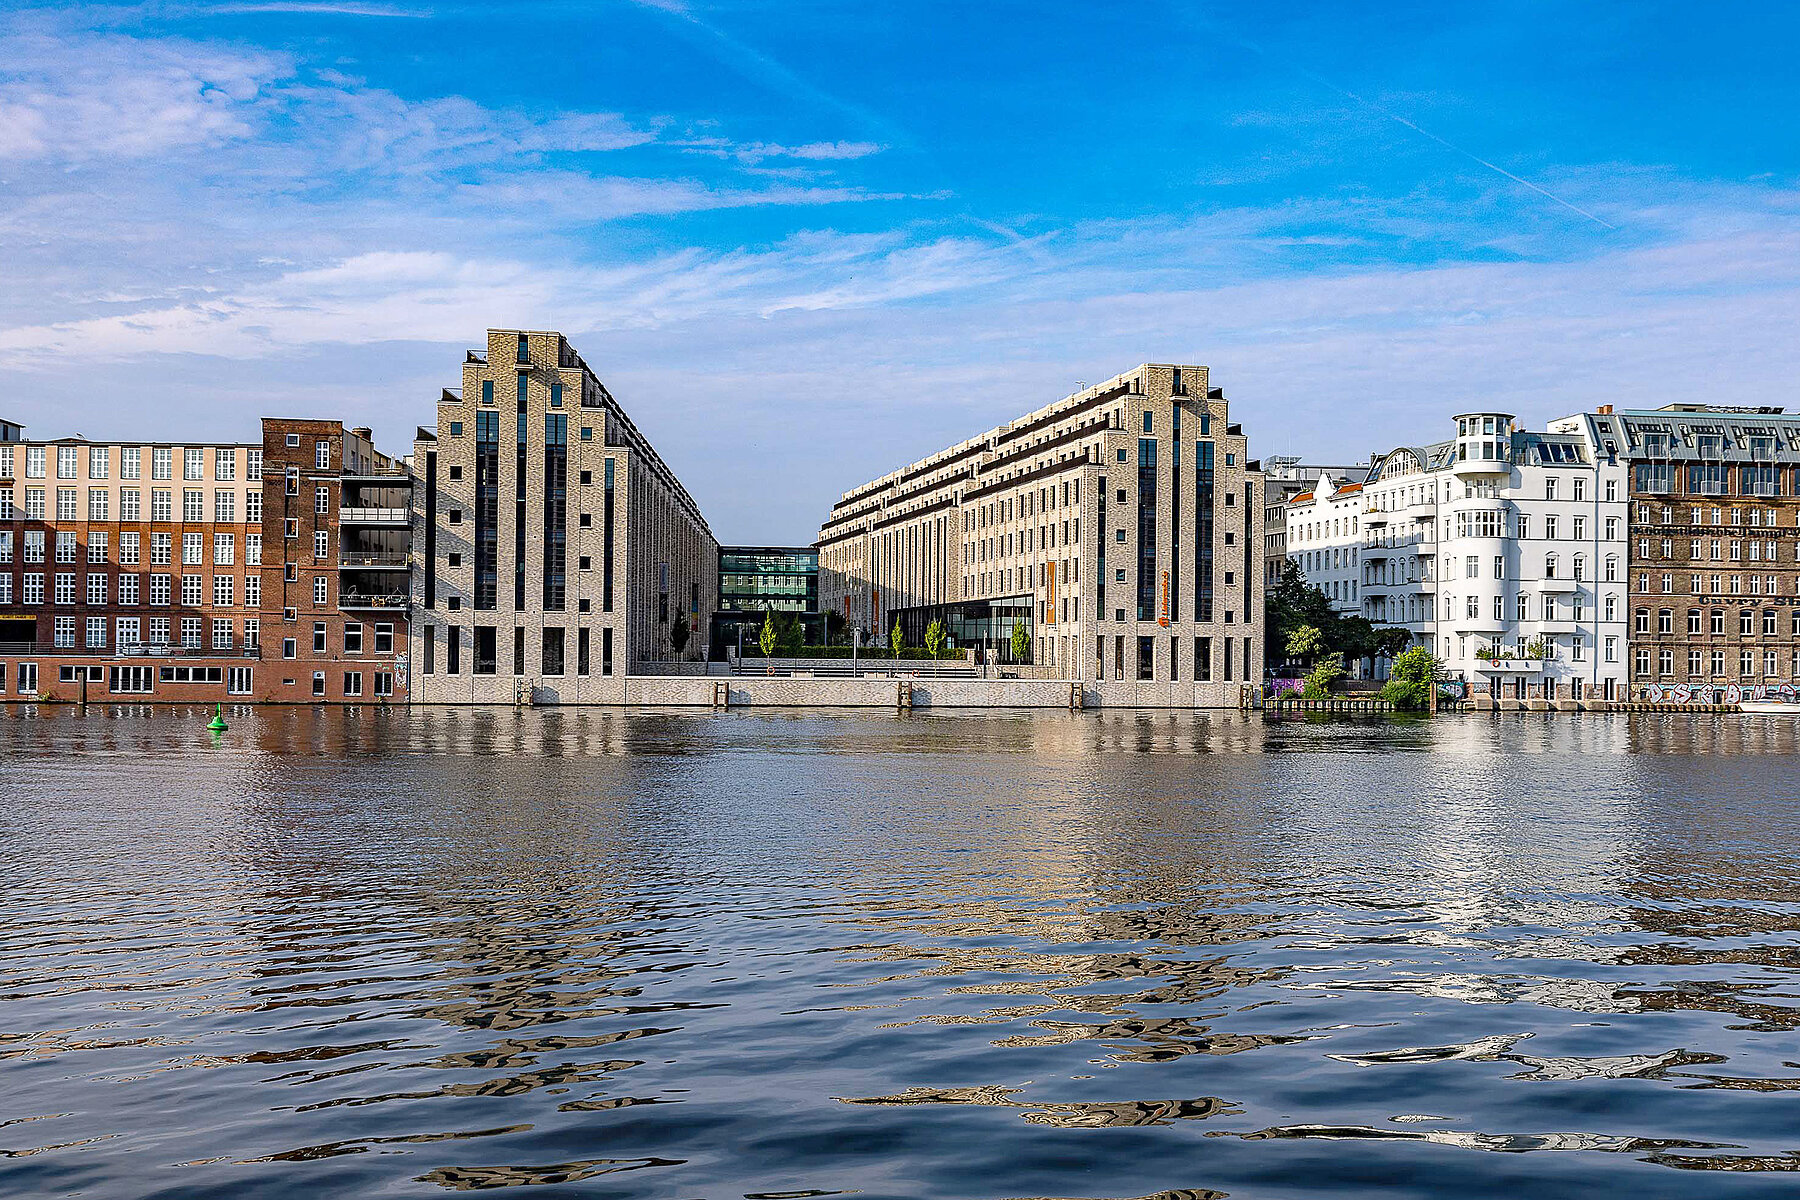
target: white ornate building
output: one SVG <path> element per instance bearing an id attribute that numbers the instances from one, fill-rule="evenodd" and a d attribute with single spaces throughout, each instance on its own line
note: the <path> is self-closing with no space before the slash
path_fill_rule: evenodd
<path id="1" fill-rule="evenodd" d="M 1509 698 L 1623 698 L 1627 668 L 1627 505 L 1625 464 L 1604 446 L 1589 415 L 1554 422 L 1557 433 L 1521 431 L 1508 413 L 1478 412 L 1457 416 L 1454 439 L 1378 454 L 1362 483 L 1335 486 L 1328 480 L 1294 500 L 1287 511 L 1288 555 L 1343 613 L 1363 615 L 1378 626 L 1401 626 L 1471 684 Z"/>

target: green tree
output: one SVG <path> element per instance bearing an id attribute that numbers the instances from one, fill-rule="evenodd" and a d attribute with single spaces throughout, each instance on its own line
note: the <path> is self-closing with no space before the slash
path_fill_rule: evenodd
<path id="1" fill-rule="evenodd" d="M 942 651 L 947 637 L 947 632 L 941 620 L 934 620 L 929 625 L 925 634 L 925 644 L 933 659 L 938 658 Z"/>
<path id="2" fill-rule="evenodd" d="M 1297 626 L 1288 636 L 1285 645 L 1286 656 L 1304 661 L 1314 659 L 1326 653 L 1326 645 L 1323 634 L 1318 627 L 1310 624 Z"/>
<path id="3" fill-rule="evenodd" d="M 825 621 L 826 645 L 846 645 L 849 641 L 846 632 L 848 623 L 846 617 L 841 613 L 834 610 L 826 612 Z"/>
<path id="4" fill-rule="evenodd" d="M 1394 659 L 1388 683 L 1380 691 L 1381 698 L 1392 702 L 1397 709 L 1403 711 L 1421 711 L 1429 708 L 1431 690 L 1443 673 L 1442 665 L 1424 646 L 1415 646 L 1398 654 Z"/>
<path id="5" fill-rule="evenodd" d="M 669 641 L 672 649 L 678 657 L 688 644 L 690 632 L 688 620 L 685 614 L 677 613 L 671 624 L 669 632 Z"/>
<path id="6" fill-rule="evenodd" d="M 1306 699 L 1323 699 L 1331 696 L 1346 673 L 1343 664 L 1335 658 L 1325 658 L 1319 662 L 1309 674 L 1305 677 L 1302 694 Z"/>
<path id="7" fill-rule="evenodd" d="M 1031 663 L 1031 641 L 1030 632 L 1025 622 L 1016 620 L 1012 626 L 1010 650 L 1015 663 L 1026 664 Z"/>
<path id="8" fill-rule="evenodd" d="M 778 647 L 783 655 L 790 657 L 797 656 L 804 643 L 804 626 L 798 614 L 790 612 L 779 612 L 777 616 L 777 637 Z"/>
<path id="9" fill-rule="evenodd" d="M 772 610 L 767 610 L 765 614 L 765 621 L 758 637 L 758 646 L 765 658 L 772 657 L 777 644 L 777 635 L 774 623 L 774 615 Z"/>
<path id="10" fill-rule="evenodd" d="M 1290 560 L 1284 564 L 1280 581 L 1267 591 L 1265 601 L 1265 632 L 1268 658 L 1272 661 L 1285 657 L 1288 638 L 1302 625 L 1311 625 L 1325 635 L 1330 644 L 1329 632 L 1335 628 L 1339 619 L 1323 591 L 1308 583 L 1297 564 Z"/>
<path id="11" fill-rule="evenodd" d="M 891 630 L 889 640 L 895 659 L 899 657 L 903 648 L 903 633 L 898 619 L 896 619 Z"/>

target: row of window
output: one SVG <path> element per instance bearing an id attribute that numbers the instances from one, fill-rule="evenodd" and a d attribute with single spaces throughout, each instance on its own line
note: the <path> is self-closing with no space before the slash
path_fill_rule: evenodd
<path id="1" fill-rule="evenodd" d="M 260 646 L 260 618 L 243 619 L 241 643 L 237 638 L 237 624 L 233 618 L 214 618 L 209 623 L 198 617 L 181 617 L 178 623 L 170 617 L 116 617 L 111 621 L 112 645 L 125 653 L 146 648 L 153 651 L 159 648 L 177 646 L 188 649 L 253 650 Z M 105 616 L 89 616 L 82 625 L 74 616 L 58 616 L 53 619 L 52 646 L 61 649 L 76 648 L 78 634 L 82 639 L 79 645 L 91 649 L 103 649 L 108 646 L 109 622 Z"/>
<path id="2" fill-rule="evenodd" d="M 45 487 L 25 486 L 23 508 L 16 506 L 12 487 L 0 485 L 0 520 L 49 521 Z M 67 487 L 55 489 L 55 521 L 74 522 L 83 519 L 80 489 Z M 220 524 L 238 523 L 238 490 L 218 489 L 212 492 L 212 522 Z M 92 522 L 111 522 L 113 490 L 105 488 L 91 488 L 87 490 L 85 520 Z M 173 489 L 150 489 L 149 520 L 156 523 L 173 523 L 177 521 Z M 208 520 L 205 489 L 184 489 L 181 493 L 180 522 L 199 523 Z M 144 520 L 143 491 L 135 488 L 118 489 L 118 521 L 137 522 Z M 259 490 L 242 492 L 245 523 L 259 523 L 263 516 L 263 493 Z M 318 511 L 329 511 L 329 494 L 324 488 L 326 507 Z"/>
<path id="3" fill-rule="evenodd" d="M 1778 527 L 1779 510 L 1750 507 L 1721 507 L 1654 505 L 1639 502 L 1636 512 L 1636 520 L 1639 525 L 1674 525 L 1679 514 L 1686 513 L 1690 525 L 1738 525 Z M 1796 510 L 1797 523 L 1800 523 L 1800 510 Z"/>
<path id="4" fill-rule="evenodd" d="M 1774 539 L 1710 539 L 1690 538 L 1688 542 L 1688 555 L 1683 561 L 1778 561 L 1780 542 Z M 1640 537 L 1637 542 L 1637 551 L 1639 559 L 1674 558 L 1677 542 L 1668 536 L 1658 539 Z M 1800 561 L 1800 541 L 1795 546 L 1795 561 Z"/>
<path id="5" fill-rule="evenodd" d="M 1756 610 L 1746 608 L 1738 611 L 1738 631 L 1741 636 L 1755 636 L 1760 628 L 1761 635 L 1767 637 L 1778 636 L 1779 623 L 1777 610 L 1762 610 L 1759 618 Z M 1714 635 L 1723 635 L 1726 631 L 1727 620 L 1725 610 L 1713 609 L 1708 612 L 1698 609 L 1688 609 L 1685 618 L 1686 633 L 1699 636 L 1703 632 Z M 1656 632 L 1661 635 L 1673 634 L 1675 630 L 1675 610 L 1664 608 L 1655 613 Z M 1636 608 L 1633 617 L 1633 630 L 1636 635 L 1648 635 L 1651 630 L 1651 609 Z M 1800 608 L 1791 611 L 1791 634 L 1800 638 Z"/>
<path id="6" fill-rule="evenodd" d="M 362 622 L 346 621 L 343 627 L 343 641 L 342 652 L 347 655 L 357 655 L 365 652 L 365 630 Z M 394 627 L 392 623 L 378 622 L 372 626 L 372 653 L 379 655 L 394 653 Z M 311 633 L 311 651 L 315 654 L 330 654 L 328 622 L 314 620 Z M 299 657 L 300 640 L 296 637 L 283 638 L 282 655 L 283 659 L 295 659 Z"/>
<path id="7" fill-rule="evenodd" d="M 228 695 L 251 695 L 253 690 L 254 668 L 247 666 L 218 666 L 126 664 L 113 666 L 64 664 L 58 667 L 58 682 L 66 685 L 105 684 L 109 693 L 127 695 L 153 695 L 157 684 L 223 684 Z M 38 664 L 21 661 L 14 674 L 17 694 L 27 696 L 38 693 Z M 371 671 L 372 695 L 379 698 L 394 696 L 394 673 L 389 671 Z M 350 698 L 364 695 L 364 671 L 346 671 L 342 673 L 343 696 Z M 319 670 L 312 675 L 312 696 L 325 697 L 327 673 Z M 0 664 L 0 694 L 4 694 L 8 675 L 4 662 Z"/>
<path id="8" fill-rule="evenodd" d="M 19 540 L 20 561 L 28 564 L 46 562 L 46 531 L 25 530 Z M 74 563 L 82 560 L 81 544 L 76 533 L 56 530 L 53 543 L 55 563 Z M 109 563 L 112 543 L 110 531 L 88 531 L 85 547 L 85 561 L 91 564 Z M 149 565 L 171 565 L 174 560 L 174 533 L 152 532 L 149 536 Z M 142 535 L 134 531 L 122 531 L 118 537 L 118 564 L 124 566 L 140 565 L 143 551 Z M 186 565 L 205 565 L 206 535 L 198 532 L 181 534 L 181 564 Z M 237 541 L 236 533 L 214 533 L 212 541 L 212 564 L 217 565 L 235 565 Z M 245 533 L 245 565 L 262 565 L 262 533 Z M 14 541 L 13 530 L 0 531 L 0 566 L 13 562 Z"/>
<path id="9" fill-rule="evenodd" d="M 576 629 L 571 663 L 566 629 L 546 626 L 541 632 L 536 674 L 548 677 L 561 677 L 571 673 L 582 678 L 593 674 L 591 629 L 584 627 Z M 462 627 L 429 625 L 421 627 L 421 672 L 426 675 L 439 674 L 439 642 L 441 637 L 444 656 L 442 674 L 462 675 L 465 639 Z M 467 631 L 472 675 L 498 675 L 500 663 L 498 628 L 493 626 L 475 626 Z M 513 676 L 527 675 L 526 630 L 516 627 L 512 634 L 511 663 Z M 600 676 L 614 675 L 614 631 L 609 627 L 600 629 Z"/>
<path id="10" fill-rule="evenodd" d="M 1785 469 L 1772 465 L 1740 465 L 1734 470 L 1731 465 L 1719 462 L 1702 462 L 1683 465 L 1667 463 L 1639 463 L 1634 465 L 1633 488 L 1639 494 L 1669 494 L 1682 490 L 1691 495 L 1773 497 L 1791 493 L 1784 490 Z"/>
<path id="11" fill-rule="evenodd" d="M 212 607 L 234 607 L 238 602 L 238 576 L 227 575 L 118 574 L 89 573 L 82 578 L 74 572 L 57 572 L 49 576 L 51 603 L 55 605 L 118 606 L 129 607 L 143 603 L 153 607 L 173 605 L 178 591 L 180 606 L 197 607 L 207 604 L 209 578 Z M 26 606 L 43 605 L 46 597 L 46 573 L 25 571 L 20 577 L 17 603 Z M 262 576 L 253 574 L 242 578 L 242 606 L 252 608 L 260 607 L 262 596 Z M 0 571 L 0 606 L 14 603 L 13 574 Z M 324 577 L 314 580 L 318 603 L 325 603 Z M 85 580 L 78 588 L 78 578 Z"/>
<path id="12" fill-rule="evenodd" d="M 1699 596 L 1740 595 L 1763 595 L 1774 596 L 1780 594 L 1780 579 L 1777 575 L 1733 574 L 1692 574 L 1688 576 L 1689 594 Z M 1666 572 L 1657 577 L 1643 571 L 1637 576 L 1636 593 L 1672 595 L 1676 593 L 1677 575 Z M 1795 581 L 1795 594 L 1800 596 L 1800 576 Z"/>
<path id="13" fill-rule="evenodd" d="M 1738 676 L 1756 678 L 1759 674 L 1763 677 L 1781 677 L 1781 654 L 1773 649 L 1762 650 L 1741 649 L 1737 655 Z M 1707 651 L 1691 648 L 1686 655 L 1687 674 L 1690 679 L 1703 679 L 1727 676 L 1728 652 L 1717 648 Z M 1666 648 L 1655 652 L 1656 674 L 1661 677 L 1674 676 L 1677 661 L 1675 650 Z M 1638 648 L 1634 653 L 1634 673 L 1642 678 L 1651 676 L 1652 651 L 1648 648 Z M 1800 678 L 1800 649 L 1790 655 L 1789 677 Z"/>
<path id="14" fill-rule="evenodd" d="M 143 479 L 143 447 L 59 445 L 55 449 L 55 478 L 78 479 L 85 459 L 86 479 L 102 481 L 111 477 L 114 450 L 118 450 L 118 479 Z M 50 447 L 34 445 L 24 447 L 0 446 L 0 479 L 15 478 L 15 450 L 23 449 L 25 479 L 46 478 Z M 238 447 L 214 447 L 212 479 L 221 482 L 233 481 L 237 478 Z M 206 447 L 183 447 L 181 455 L 183 480 L 206 480 Z M 151 447 L 150 478 L 154 480 L 173 480 L 175 447 Z M 254 481 L 262 478 L 263 454 L 262 449 L 248 446 L 245 450 L 245 479 Z M 327 451 L 320 466 L 329 466 L 328 442 L 318 443 Z"/>

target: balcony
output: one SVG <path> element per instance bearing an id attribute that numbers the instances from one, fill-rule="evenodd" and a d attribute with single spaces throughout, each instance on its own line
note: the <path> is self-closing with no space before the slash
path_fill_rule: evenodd
<path id="1" fill-rule="evenodd" d="M 351 507 L 347 506 L 340 509 L 339 519 L 341 525 L 362 525 L 405 526 L 409 524 L 410 516 L 409 509 L 402 507 Z"/>
<path id="2" fill-rule="evenodd" d="M 409 567 L 409 554 L 402 552 L 391 552 L 387 553 L 341 553 L 339 557 L 339 565 L 341 569 L 377 569 L 404 570 Z"/>
<path id="3" fill-rule="evenodd" d="M 1541 592 L 1563 594 L 1573 593 L 1579 590 L 1585 582 L 1571 577 L 1553 577 L 1535 581 L 1522 581 L 1520 585 L 1521 589 L 1533 589 Z"/>
<path id="4" fill-rule="evenodd" d="M 1506 620 L 1486 615 L 1479 615 L 1474 617 L 1460 616 L 1453 618 L 1449 622 L 1455 632 L 1462 634 L 1489 633 L 1496 634 L 1503 632 L 1507 626 Z"/>
<path id="5" fill-rule="evenodd" d="M 411 489 L 412 477 L 404 471 L 396 469 L 391 471 L 371 472 L 347 472 L 341 476 L 341 482 L 348 485 Z"/>
<path id="6" fill-rule="evenodd" d="M 346 611 L 377 610 L 407 610 L 410 606 L 410 597 L 409 593 L 375 592 L 361 592 L 357 593 L 340 593 L 338 607 Z"/>

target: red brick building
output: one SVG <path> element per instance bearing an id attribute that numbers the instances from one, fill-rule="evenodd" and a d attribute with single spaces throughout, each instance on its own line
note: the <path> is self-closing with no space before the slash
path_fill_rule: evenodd
<path id="1" fill-rule="evenodd" d="M 0 700 L 30 699 L 385 703 L 405 699 L 409 477 L 403 464 L 374 450 L 367 431 L 328 421 L 269 419 L 260 444 L 102 443 L 80 438 L 30 442 L 17 424 L 0 422 Z"/>

